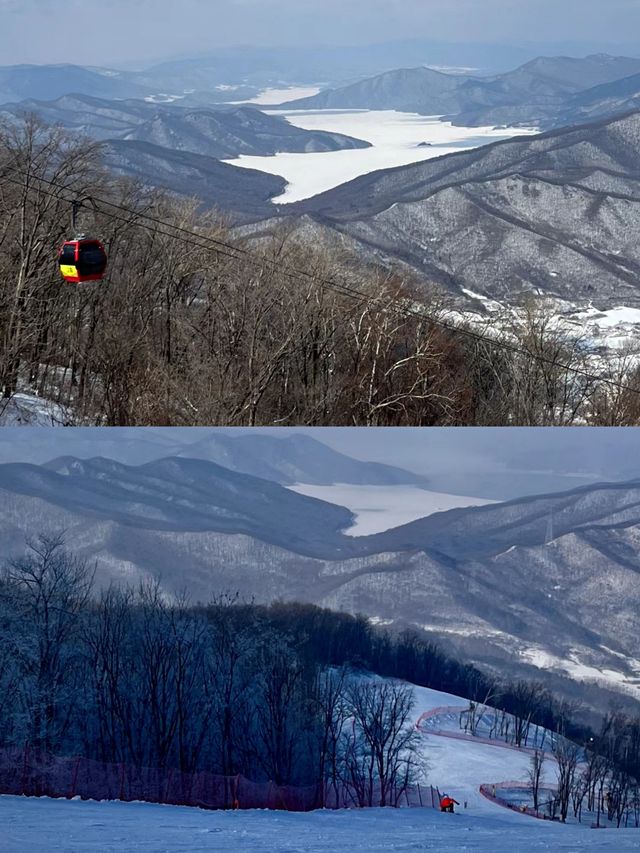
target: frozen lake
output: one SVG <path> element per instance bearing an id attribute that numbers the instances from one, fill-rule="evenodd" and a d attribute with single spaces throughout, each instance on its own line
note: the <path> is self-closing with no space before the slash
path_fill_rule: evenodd
<path id="1" fill-rule="evenodd" d="M 242 103 L 266 106 L 279 105 L 291 101 L 314 96 L 321 91 L 321 87 L 315 86 L 311 87 L 297 87 L 275 88 L 267 88 L 262 91 L 254 98 L 244 101 L 234 102 L 237 103 Z"/>
<path id="2" fill-rule="evenodd" d="M 373 171 L 411 164 L 521 135 L 536 134 L 536 129 L 497 129 L 493 127 L 456 127 L 438 118 L 394 111 L 334 110 L 316 110 L 312 111 L 273 111 L 273 115 L 282 115 L 294 125 L 307 130 L 321 130 L 344 134 L 370 142 L 372 148 L 320 153 L 280 153 L 273 156 L 243 156 L 225 162 L 241 167 L 255 169 L 284 177 L 288 184 L 284 193 L 273 200 L 277 204 L 286 204 L 308 198 Z"/>
<path id="3" fill-rule="evenodd" d="M 344 533 L 350 536 L 365 536 L 381 532 L 439 512 L 460 507 L 479 506 L 495 502 L 487 499 L 463 496 L 424 490 L 413 486 L 381 486 L 338 484 L 327 486 L 297 484 L 290 487 L 293 491 L 350 509 L 356 516 L 356 523 Z"/>

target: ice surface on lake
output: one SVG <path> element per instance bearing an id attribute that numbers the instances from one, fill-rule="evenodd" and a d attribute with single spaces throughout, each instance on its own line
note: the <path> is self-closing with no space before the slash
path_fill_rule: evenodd
<path id="1" fill-rule="evenodd" d="M 479 506 L 495 502 L 487 499 L 448 494 L 425 490 L 411 486 L 382 486 L 339 484 L 328 486 L 297 484 L 290 487 L 293 491 L 350 509 L 356 516 L 356 523 L 345 532 L 350 536 L 364 536 L 384 531 L 436 513 L 459 507 Z"/>
<path id="2" fill-rule="evenodd" d="M 438 118 L 394 111 L 337 110 L 317 110 L 313 111 L 276 111 L 272 114 L 284 116 L 294 125 L 307 130 L 341 133 L 370 142 L 372 148 L 313 153 L 280 153 L 273 156 L 257 156 L 243 155 L 227 162 L 237 166 L 254 169 L 284 177 L 289 182 L 285 192 L 273 200 L 276 204 L 290 203 L 311 197 L 367 173 L 435 158 L 515 136 L 537 133 L 536 129 L 498 129 L 491 127 L 469 128 L 455 126 Z"/>
<path id="3" fill-rule="evenodd" d="M 269 88 L 265 89 L 252 99 L 234 103 L 242 103 L 262 105 L 265 106 L 283 104 L 287 102 L 314 96 L 321 91 L 320 87 L 301 87 Z"/>

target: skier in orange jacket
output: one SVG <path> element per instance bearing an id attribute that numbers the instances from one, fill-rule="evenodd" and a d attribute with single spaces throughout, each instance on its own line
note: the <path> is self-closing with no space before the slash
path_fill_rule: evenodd
<path id="1" fill-rule="evenodd" d="M 445 812 L 454 813 L 454 805 L 459 805 L 458 801 L 452 798 L 447 795 L 444 795 L 441 800 L 440 803 L 441 812 Z"/>

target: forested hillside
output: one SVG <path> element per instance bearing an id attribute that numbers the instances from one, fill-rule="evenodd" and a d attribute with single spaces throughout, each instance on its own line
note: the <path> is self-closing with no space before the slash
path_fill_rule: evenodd
<path id="1" fill-rule="evenodd" d="M 438 647 L 415 634 L 391 635 L 373 627 L 366 619 L 298 605 L 262 607 L 223 598 L 195 607 L 183 600 L 169 602 L 152 583 L 135 590 L 114 587 L 97 596 L 92 587 L 91 566 L 69 553 L 59 537 L 40 537 L 20 557 L 5 565 L 0 576 L 0 747 L 23 746 L 62 756 L 71 755 L 137 767 L 209 772 L 296 785 L 351 780 L 355 790 L 365 791 L 373 778 L 390 791 L 409 784 L 415 775 L 412 691 L 400 679 L 454 693 L 504 709 L 514 716 L 514 732 L 523 733 L 536 723 L 591 745 L 610 771 L 636 773 L 640 765 L 638 722 L 615 713 L 607 716 L 599 737 L 571 723 L 574 709 L 555 700 L 539 683 L 493 681 L 471 667 L 446 656 Z M 365 670 L 391 679 L 384 682 L 361 675 Z M 368 765 L 370 755 L 383 755 L 382 764 Z"/>
<path id="2" fill-rule="evenodd" d="M 131 425 L 254 425 L 265 424 L 354 425 L 635 424 L 640 412 L 639 380 L 634 360 L 624 351 L 603 361 L 552 319 L 553 310 L 531 300 L 523 314 L 492 321 L 490 329 L 463 335 L 463 320 L 450 312 L 451 298 L 404 273 L 357 261 L 343 241 L 322 242 L 299 231 L 293 240 L 284 227 L 258 243 L 241 243 L 218 214 L 201 210 L 201 205 L 125 179 L 117 180 L 103 167 L 97 146 L 31 120 L 0 130 L 0 382 L 4 419 L 21 422 L 20 394 L 39 398 L 53 423 Z M 103 283 L 75 286 L 61 281 L 55 254 L 70 230 L 71 200 L 88 198 L 80 214 L 80 225 L 104 241 L 111 261 Z"/>

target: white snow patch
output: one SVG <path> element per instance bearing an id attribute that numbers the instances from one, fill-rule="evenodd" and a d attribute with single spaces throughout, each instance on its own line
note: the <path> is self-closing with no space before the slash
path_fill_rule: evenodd
<path id="1" fill-rule="evenodd" d="M 613 328 L 625 324 L 640 325 L 640 309 L 623 306 L 620 306 L 603 312 L 595 308 L 591 308 L 575 315 L 576 319 L 584 320 L 588 323 L 604 328 Z"/>
<path id="2" fill-rule="evenodd" d="M 308 198 L 373 171 L 420 162 L 519 135 L 537 134 L 537 129 L 499 129 L 492 127 L 469 128 L 455 127 L 449 122 L 442 122 L 439 117 L 392 111 L 344 110 L 315 110 L 311 111 L 276 111 L 272 114 L 285 116 L 292 125 L 309 130 L 320 130 L 344 134 L 372 143 L 372 148 L 313 153 L 280 153 L 269 157 L 244 155 L 226 162 L 239 167 L 255 169 L 284 177 L 289 183 L 284 193 L 273 199 L 275 204 L 286 204 Z"/>
<path id="3" fill-rule="evenodd" d="M 561 658 L 538 646 L 532 646 L 519 651 L 519 656 L 536 667 L 549 670 L 561 670 L 576 679 L 599 683 L 634 696 L 635 698 L 640 699 L 640 662 L 629 659 L 624 660 L 631 666 L 638 665 L 638 669 L 635 677 L 631 677 L 620 671 L 606 668 L 601 669 L 581 661 L 577 650 L 573 650 L 568 658 Z"/>
<path id="4" fill-rule="evenodd" d="M 558 330 L 580 339 L 587 350 L 594 354 L 601 350 L 611 355 L 625 356 L 630 350 L 637 355 L 640 350 L 640 309 L 624 305 L 602 311 L 592 306 L 577 306 L 558 298 L 549 298 L 545 301 L 556 311 L 554 326 Z M 490 335 L 496 327 L 496 320 L 506 329 L 505 322 L 508 317 L 515 326 L 524 321 L 523 310 L 517 306 L 507 306 L 468 289 L 462 289 L 466 296 L 482 303 L 486 313 L 481 314 L 471 306 L 469 310 L 453 309 L 445 312 L 446 318 L 452 322 L 466 322 L 479 331 Z M 598 370 L 611 367 L 610 361 L 591 365 Z"/>
<path id="5" fill-rule="evenodd" d="M 497 311 L 502 310 L 502 305 L 496 301 L 482 294 L 477 293 L 467 288 L 461 288 L 462 292 L 473 299 L 482 302 L 486 306 L 488 310 Z"/>
<path id="6" fill-rule="evenodd" d="M 438 65 L 427 65 L 424 67 L 443 73 L 454 75 L 471 75 L 476 74 L 481 70 L 475 67 L 458 66 Z"/>
<path id="7" fill-rule="evenodd" d="M 427 632 L 437 632 L 441 634 L 450 634 L 468 637 L 483 638 L 497 638 L 503 640 L 509 636 L 505 632 L 490 628 L 484 624 L 480 623 L 473 625 L 440 625 L 424 623 L 418 626 Z"/>
<path id="8" fill-rule="evenodd" d="M 339 484 L 327 486 L 298 484 L 288 487 L 293 491 L 350 509 L 357 516 L 354 525 L 344 532 L 350 536 L 364 536 L 385 531 L 433 514 L 461 507 L 480 506 L 497 502 L 488 499 L 448 494 L 425 490 L 412 486 L 383 486 Z"/>
<path id="9" fill-rule="evenodd" d="M 70 419 L 64 408 L 48 400 L 24 393 L 16 393 L 7 401 L 0 400 L 0 427 L 11 426 L 62 426 L 69 423 Z"/>
<path id="10" fill-rule="evenodd" d="M 179 100 L 181 100 L 186 96 L 183 94 L 179 94 L 160 93 L 147 96 L 143 99 L 149 103 L 163 104 L 164 103 L 172 103 Z"/>

